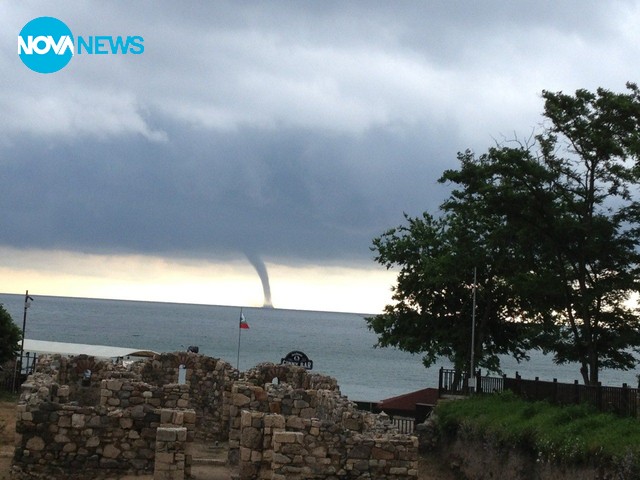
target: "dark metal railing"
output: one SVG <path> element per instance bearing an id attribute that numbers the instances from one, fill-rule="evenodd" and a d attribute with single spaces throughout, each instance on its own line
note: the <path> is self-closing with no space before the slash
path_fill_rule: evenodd
<path id="1" fill-rule="evenodd" d="M 589 403 L 600 411 L 615 413 L 622 416 L 638 416 L 638 389 L 628 387 L 627 383 L 620 387 L 603 386 L 599 383 L 594 386 L 578 384 L 578 380 L 571 384 L 561 383 L 555 379 L 551 381 L 541 381 L 537 376 L 535 380 L 522 379 L 517 372 L 513 379 L 506 376 L 498 377 L 481 376 L 480 371 L 476 372 L 474 381 L 469 383 L 468 374 L 463 374 L 454 370 L 441 368 L 439 374 L 439 395 L 455 395 L 486 394 L 510 391 L 524 399 L 534 401 L 548 401 L 554 404 L 565 405 Z"/>

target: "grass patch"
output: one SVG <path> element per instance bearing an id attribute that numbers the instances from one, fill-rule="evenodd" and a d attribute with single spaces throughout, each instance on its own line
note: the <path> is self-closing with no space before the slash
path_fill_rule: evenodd
<path id="1" fill-rule="evenodd" d="M 545 402 L 527 402 L 508 392 L 499 395 L 479 396 L 464 400 L 445 402 L 438 406 L 436 412 L 441 435 L 451 438 L 457 436 L 489 442 L 498 447 L 516 447 L 533 454 L 540 460 L 566 464 L 591 464 L 638 469 L 640 465 L 640 421 L 635 418 L 625 418 L 598 412 L 589 405 L 558 407 Z"/>
<path id="2" fill-rule="evenodd" d="M 19 394 L 8 391 L 2 390 L 0 388 L 0 401 L 5 402 L 17 402 L 18 398 L 19 398 Z"/>

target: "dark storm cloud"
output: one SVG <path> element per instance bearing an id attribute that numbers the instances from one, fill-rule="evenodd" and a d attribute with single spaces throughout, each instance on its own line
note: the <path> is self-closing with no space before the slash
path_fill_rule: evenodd
<path id="1" fill-rule="evenodd" d="M 618 90 L 634 75 L 638 56 L 638 37 L 632 20 L 640 18 L 635 2 L 439 2 L 429 6 L 424 2 L 143 2 L 92 2 L 57 5 L 33 2 L 0 5 L 0 18 L 6 19 L 1 35 L 0 68 L 7 73 L 0 81 L 0 205 L 0 245 L 108 253 L 145 253 L 210 258 L 255 254 L 286 263 L 367 261 L 372 237 L 402 221 L 402 211 L 414 215 L 438 205 L 446 190 L 435 182 L 445 168 L 455 166 L 455 152 L 467 148 L 486 149 L 495 137 L 527 134 L 539 123 L 540 90 L 606 87 Z M 139 34 L 145 37 L 145 53 L 139 56 L 76 56 L 65 70 L 45 77 L 26 70 L 15 54 L 15 36 L 25 22 L 43 14 L 64 19 L 76 34 Z"/>
<path id="2" fill-rule="evenodd" d="M 89 141 L 53 146 L 48 142 L 17 143 L 6 149 L 2 167 L 4 174 L 0 180 L 0 201 L 5 207 L 0 240 L 4 244 L 17 246 L 70 248 L 74 250 L 136 252 L 207 256 L 250 251 L 277 258 L 291 257 L 310 260 L 346 259 L 351 256 L 366 257 L 372 236 L 399 220 L 403 210 L 412 204 L 427 205 L 436 174 L 440 169 L 427 162 L 416 164 L 414 168 L 398 168 L 419 139 L 407 143 L 380 141 L 381 132 L 357 139 L 295 131 L 264 132 L 248 129 L 229 134 L 197 133 L 172 129 L 173 141 L 150 143 L 145 139 Z"/>

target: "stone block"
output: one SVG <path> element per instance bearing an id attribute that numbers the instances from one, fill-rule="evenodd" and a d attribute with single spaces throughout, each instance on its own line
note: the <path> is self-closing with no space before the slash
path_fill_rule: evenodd
<path id="1" fill-rule="evenodd" d="M 171 442 L 175 442 L 177 438 L 177 429 L 172 427 L 161 427 L 157 429 L 156 436 L 156 441 Z"/>
<path id="2" fill-rule="evenodd" d="M 35 436 L 34 436 L 27 441 L 26 445 L 26 449 L 30 450 L 31 451 L 41 451 L 43 450 L 45 446 L 45 442 L 44 441 L 41 437 Z"/>
<path id="3" fill-rule="evenodd" d="M 173 417 L 173 422 L 171 422 L 175 425 L 183 425 L 184 423 L 184 416 L 183 412 L 179 411 L 175 411 Z"/>
<path id="4" fill-rule="evenodd" d="M 364 445 L 355 445 L 348 453 L 348 458 L 355 459 L 368 459 L 371 455 L 371 447 Z"/>
<path id="5" fill-rule="evenodd" d="M 408 473 L 408 469 L 405 467 L 391 467 L 389 471 L 390 474 L 393 475 L 407 475 Z"/>
<path id="6" fill-rule="evenodd" d="M 254 450 L 260 448 L 262 444 L 262 432 L 258 429 L 251 427 L 244 427 L 241 432 L 241 445 Z"/>
<path id="7" fill-rule="evenodd" d="M 156 452 L 155 459 L 156 464 L 166 464 L 171 465 L 173 464 L 175 460 L 175 456 L 173 452 Z"/>
<path id="8" fill-rule="evenodd" d="M 274 464 L 284 465 L 289 464 L 292 462 L 291 458 L 285 455 L 278 453 L 274 453 L 272 457 L 272 460 Z"/>
<path id="9" fill-rule="evenodd" d="M 187 410 L 183 412 L 184 418 L 184 423 L 187 424 L 195 424 L 196 422 L 196 412 L 193 410 Z"/>
<path id="10" fill-rule="evenodd" d="M 110 379 L 112 380 L 107 380 L 106 384 L 106 388 L 113 391 L 120 391 L 122 388 L 124 382 L 120 379 Z"/>
<path id="11" fill-rule="evenodd" d="M 234 393 L 232 399 L 233 405 L 240 407 L 247 405 L 250 403 L 251 399 L 247 396 L 240 393 Z"/>
<path id="12" fill-rule="evenodd" d="M 302 443 L 304 436 L 301 432 L 274 432 L 273 437 L 274 442 L 283 444 L 298 443 Z"/>
<path id="13" fill-rule="evenodd" d="M 160 414 L 160 420 L 161 424 L 172 424 L 173 422 L 173 418 L 174 410 L 170 409 L 161 409 Z"/>
<path id="14" fill-rule="evenodd" d="M 104 447 L 103 452 L 103 457 L 109 459 L 115 459 L 119 457 L 121 453 L 121 450 L 117 448 L 112 444 L 109 444 Z"/>
<path id="15" fill-rule="evenodd" d="M 93 436 L 89 438 L 88 438 L 85 444 L 86 447 L 89 448 L 93 448 L 98 446 L 99 444 L 100 446 L 100 438 L 97 436 Z"/>
<path id="16" fill-rule="evenodd" d="M 302 430 L 305 426 L 305 422 L 304 419 L 298 416 L 290 416 L 286 418 L 286 426 L 289 428 Z"/>
<path id="17" fill-rule="evenodd" d="M 71 427 L 71 416 L 68 415 L 60 416 L 60 417 L 58 421 L 58 426 L 61 427 L 66 428 Z"/>
<path id="18" fill-rule="evenodd" d="M 373 447 L 372 451 L 371 449 L 371 454 L 372 458 L 377 459 L 391 460 L 395 458 L 394 452 L 377 447 Z"/>
<path id="19" fill-rule="evenodd" d="M 69 437 L 67 435 L 63 434 L 58 434 L 54 436 L 54 441 L 57 443 L 66 443 L 71 441 Z"/>
<path id="20" fill-rule="evenodd" d="M 82 428 L 84 427 L 86 423 L 86 419 L 84 415 L 80 413 L 75 413 L 71 415 L 71 426 L 74 428 Z"/>
<path id="21" fill-rule="evenodd" d="M 131 418 L 124 417 L 119 420 L 120 427 L 124 429 L 130 429 L 133 425 L 133 419 Z"/>
<path id="22" fill-rule="evenodd" d="M 74 443 L 66 443 L 63 448 L 63 452 L 67 453 L 74 452 L 77 450 L 77 445 Z"/>

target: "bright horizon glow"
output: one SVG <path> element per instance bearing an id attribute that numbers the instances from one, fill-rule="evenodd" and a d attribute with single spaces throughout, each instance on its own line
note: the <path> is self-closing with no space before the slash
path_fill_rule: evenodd
<path id="1" fill-rule="evenodd" d="M 258 275 L 248 261 L 239 260 L 224 262 L 203 261 L 139 255 L 112 255 L 86 254 L 65 251 L 27 250 L 0 248 L 0 255 L 9 260 L 0 269 L 0 293 L 21 294 L 28 290 L 31 295 L 49 295 L 54 296 L 199 304 L 261 307 L 264 301 L 262 286 Z M 296 267 L 267 263 L 274 307 L 287 309 L 378 314 L 391 299 L 391 287 L 395 280 L 395 274 L 382 268 L 360 268 L 312 265 Z"/>

